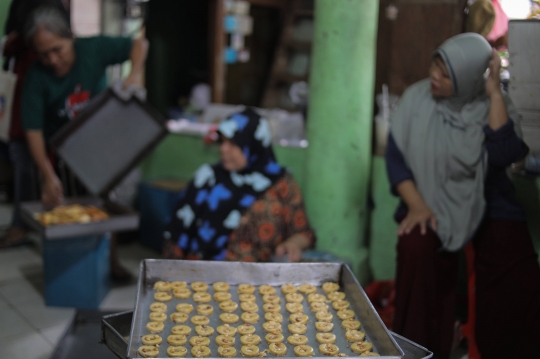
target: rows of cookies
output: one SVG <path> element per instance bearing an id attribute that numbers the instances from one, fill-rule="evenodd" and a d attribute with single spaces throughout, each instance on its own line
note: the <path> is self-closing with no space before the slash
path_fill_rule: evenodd
<path id="1" fill-rule="evenodd" d="M 219 357 L 239 357 L 236 347 L 236 333 L 240 335 L 239 342 L 240 354 L 245 357 L 262 357 L 269 353 L 275 356 L 293 356 L 305 357 L 317 355 L 306 335 L 309 325 L 311 334 L 316 331 L 315 338 L 318 343 L 318 353 L 329 356 L 348 356 L 337 347 L 334 331 L 334 316 L 329 309 L 330 302 L 345 331 L 346 340 L 351 343 L 350 350 L 361 356 L 379 356 L 371 350 L 373 345 L 365 340 L 365 334 L 359 330 L 360 322 L 355 319 L 355 315 L 337 283 L 324 283 L 322 289 L 327 295 L 317 293 L 317 287 L 307 284 L 300 285 L 286 284 L 281 286 L 279 295 L 275 287 L 264 285 L 258 286 L 258 295 L 262 300 L 262 312 L 257 302 L 256 287 L 250 284 L 239 284 L 237 290 L 238 302 L 234 301 L 230 289 L 230 285 L 224 282 L 212 283 L 213 297 L 208 291 L 209 285 L 202 282 L 194 282 L 189 285 L 184 282 L 160 282 L 154 284 L 154 302 L 150 306 L 149 320 L 146 326 L 147 334 L 142 336 L 138 354 L 142 357 L 158 357 L 160 348 L 165 337 L 168 345 L 166 352 L 169 357 L 186 357 L 189 353 L 196 358 L 215 356 L 210 348 L 213 335 Z M 304 313 L 305 297 L 310 309 L 314 314 L 316 321 L 311 323 L 308 315 Z M 175 311 L 169 314 L 167 305 L 175 297 L 180 302 L 174 307 Z M 220 325 L 215 328 L 210 325 L 212 315 L 219 317 Z M 164 333 L 165 323 L 173 322 L 170 335 Z M 263 335 L 268 348 L 260 348 L 262 340 Z M 288 316 L 288 323 L 284 324 L 283 312 Z M 192 332 L 192 326 L 196 334 L 188 339 Z M 189 342 L 191 351 L 185 346 Z M 240 316 L 234 312 L 241 310 Z M 283 330 L 286 324 L 287 334 Z M 188 302 L 195 301 L 195 306 Z M 284 304 L 281 297 L 285 298 Z"/>

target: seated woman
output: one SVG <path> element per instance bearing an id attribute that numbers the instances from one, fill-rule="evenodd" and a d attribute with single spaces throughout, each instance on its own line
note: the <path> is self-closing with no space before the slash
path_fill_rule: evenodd
<path id="1" fill-rule="evenodd" d="M 165 242 L 163 253 L 164 258 L 246 261 L 269 262 L 272 256 L 280 257 L 288 254 L 288 261 L 299 262 L 303 250 L 313 246 L 316 237 L 307 220 L 301 193 L 290 173 L 277 163 L 271 145 L 271 135 L 268 122 L 251 109 L 232 115 L 218 126 L 221 161 L 211 166 L 206 164 L 197 170 L 184 195 L 175 208 L 164 234 Z"/>

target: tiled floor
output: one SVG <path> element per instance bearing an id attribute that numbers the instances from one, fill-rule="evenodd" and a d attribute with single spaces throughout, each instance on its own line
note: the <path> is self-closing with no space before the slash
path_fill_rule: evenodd
<path id="1" fill-rule="evenodd" d="M 47 307 L 44 302 L 43 292 L 42 261 L 38 240 L 34 237 L 33 245 L 22 246 L 17 248 L 0 250 L 0 358 L 10 358 L 45 359 L 49 358 L 62 335 L 71 321 L 75 312 L 74 308 Z M 105 310 L 120 311 L 133 309 L 135 300 L 136 283 L 125 286 L 113 287 L 102 302 L 100 308 Z M 137 244 L 120 245 L 118 249 L 122 264 L 135 275 L 138 273 L 138 266 L 141 259 L 148 258 L 156 258 L 156 252 L 147 249 Z M 5 227 L 9 222 L 11 214 L 11 207 L 0 203 L 0 228 Z"/>

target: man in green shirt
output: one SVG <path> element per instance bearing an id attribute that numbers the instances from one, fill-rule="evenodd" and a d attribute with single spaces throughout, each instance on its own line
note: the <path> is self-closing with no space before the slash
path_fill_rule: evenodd
<path id="1" fill-rule="evenodd" d="M 131 72 L 124 82 L 124 86 L 142 86 L 142 73 L 149 43 L 144 39 L 131 40 L 131 38 L 98 36 L 89 38 L 74 38 L 67 22 L 54 7 L 41 7 L 34 12 L 25 31 L 25 38 L 37 55 L 38 61 L 29 71 L 25 80 L 22 101 L 22 117 L 31 153 L 43 178 L 42 199 L 45 204 L 54 205 L 61 203 L 63 196 L 62 185 L 47 155 L 47 145 L 51 136 L 80 112 L 88 103 L 90 99 L 106 88 L 105 73 L 107 66 L 130 60 L 132 65 Z"/>

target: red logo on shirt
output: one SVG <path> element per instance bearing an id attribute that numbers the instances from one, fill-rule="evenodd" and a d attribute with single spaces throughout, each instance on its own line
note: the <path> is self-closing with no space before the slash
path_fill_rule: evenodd
<path id="1" fill-rule="evenodd" d="M 86 90 L 81 90 L 81 85 L 77 85 L 73 93 L 68 96 L 65 101 L 65 109 L 59 111 L 61 116 L 66 115 L 71 119 L 78 115 L 83 108 L 87 105 L 90 98 L 90 92 Z"/>

